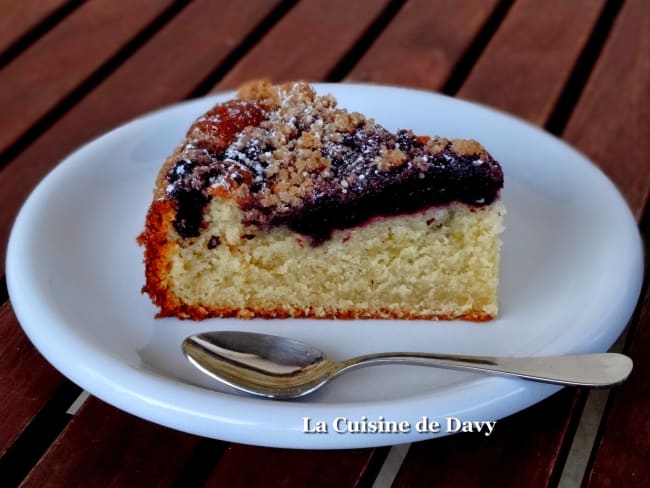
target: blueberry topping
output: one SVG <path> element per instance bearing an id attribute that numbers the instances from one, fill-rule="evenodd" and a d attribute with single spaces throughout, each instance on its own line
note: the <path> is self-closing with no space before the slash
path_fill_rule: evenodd
<path id="1" fill-rule="evenodd" d="M 221 241 L 219 236 L 212 235 L 209 240 L 207 244 L 207 248 L 211 250 L 214 249 L 219 246 Z"/>

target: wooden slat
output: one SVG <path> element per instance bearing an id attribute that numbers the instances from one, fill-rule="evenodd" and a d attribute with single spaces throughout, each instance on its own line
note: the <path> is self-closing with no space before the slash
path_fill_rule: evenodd
<path id="1" fill-rule="evenodd" d="M 20 1 L 12 0 L 0 0 L 0 53 L 2 53 L 47 17 L 66 3 L 66 0 L 24 0 Z"/>
<path id="2" fill-rule="evenodd" d="M 268 479 L 281 486 L 355 486 L 364 478 L 373 462 L 384 455 L 382 450 L 367 449 L 351 451 L 300 451 L 280 449 L 265 449 L 235 444 L 227 451 L 210 478 L 209 486 L 258 486 Z M 318 43 L 303 46 L 300 56 L 309 60 L 307 65 L 298 64 L 297 54 L 285 53 L 292 59 L 283 61 L 277 54 L 295 43 L 299 43 L 312 24 L 322 22 L 331 22 L 331 28 L 340 21 L 340 17 L 352 16 L 347 12 L 352 7 L 344 2 L 323 4 L 304 2 L 295 7 L 282 22 L 223 79 L 215 88 L 220 89 L 263 75 L 276 81 L 292 79 L 321 79 L 329 73 L 362 31 L 358 23 L 350 22 L 346 27 L 349 31 L 346 35 L 338 29 L 336 37 L 346 38 L 348 43 L 334 44 L 326 50 Z M 435 9 L 425 2 L 420 2 L 416 7 L 398 15 L 390 24 L 388 29 L 378 42 L 396 26 L 400 29 L 405 29 L 405 23 L 419 17 L 414 13 L 430 11 L 429 21 L 436 21 L 433 26 L 424 22 L 420 24 L 422 31 L 458 21 L 459 16 L 455 9 Z M 444 79 L 472 40 L 472 33 L 465 33 L 456 37 L 444 56 L 449 60 Z M 489 15 L 491 9 L 483 8 L 484 1 L 459 1 L 459 8 L 469 11 L 472 6 L 483 13 L 462 26 L 469 29 L 477 29 Z M 255 469 L 240 469 L 255 458 Z M 368 65 L 377 66 L 382 64 L 371 58 Z M 273 63 L 268 62 L 261 68 L 258 64 L 272 58 Z M 365 16 L 365 21 L 372 22 L 372 16 Z M 322 20 L 326 14 L 331 20 Z M 376 51 L 381 58 L 382 52 Z"/>
<path id="3" fill-rule="evenodd" d="M 460 90 L 459 95 L 501 108 L 541 124 L 550 116 L 573 66 L 585 44 L 587 35 L 592 29 L 603 6 L 603 2 L 584 1 L 580 2 L 540 2 L 525 0 L 515 3 Z M 496 459 L 490 456 L 483 442 L 449 441 L 444 450 L 434 441 L 418 445 L 409 452 L 396 481 L 399 486 L 405 486 L 422 476 L 422 458 L 435 459 L 443 451 L 448 454 L 444 458 L 455 466 L 450 472 L 471 465 L 471 474 L 463 474 L 466 485 L 519 486 L 523 480 L 530 486 L 545 486 L 558 476 L 560 467 L 556 463 L 561 459 L 574 430 L 582 402 L 577 393 L 569 390 L 524 413 L 525 423 L 505 421 L 499 425 L 499 435 L 490 439 L 489 452 L 508 452 L 508 464 L 517 468 L 510 470 L 493 470 Z M 561 33 L 552 43 L 547 40 L 549 33 Z M 540 66 L 535 51 L 543 57 L 544 61 Z M 554 9 L 559 9 L 564 15 L 554 15 Z M 544 426 L 543 431 L 538 433 L 540 424 Z M 544 436 L 544 442 L 540 443 L 539 435 Z M 526 422 L 535 429 L 525 427 Z M 509 449 L 514 444 L 518 449 Z M 510 68 L 512 62 L 517 68 Z M 490 88 L 484 89 L 482 83 Z"/>
<path id="4" fill-rule="evenodd" d="M 386 83 L 404 82 L 427 88 L 439 89 L 451 75 L 453 69 L 469 46 L 478 30 L 486 21 L 495 5 L 480 1 L 454 2 L 454 9 L 446 1 L 428 2 L 405 6 L 349 75 L 350 78 Z M 567 414 L 579 400 L 576 396 L 564 394 L 561 398 L 553 416 L 547 417 L 554 427 L 544 434 L 555 448 L 545 450 L 545 456 L 533 467 L 539 471 L 539 476 L 548 478 L 551 474 L 545 470 L 559 454 L 560 441 L 573 424 L 573 419 Z M 584 42 L 584 35 L 596 19 L 601 3 L 592 4 L 592 10 L 587 9 L 583 14 L 585 19 L 573 37 L 567 36 L 564 44 L 559 43 L 554 47 L 559 51 L 569 50 L 576 58 Z M 214 479 L 220 481 L 239 481 L 230 460 L 244 459 L 249 453 L 250 448 L 234 445 L 229 453 L 218 466 Z M 257 468 L 262 472 L 274 472 L 276 463 L 282 464 L 287 452 L 281 450 L 267 451 Z M 245 59 L 237 66 L 241 69 L 236 74 L 236 81 L 242 81 L 257 73 L 254 63 Z M 266 74 L 275 79 L 291 78 L 292 72 L 279 65 L 277 74 L 270 65 Z M 323 464 L 318 457 L 307 456 L 303 461 L 308 468 L 307 472 L 318 470 Z M 571 66 L 565 62 L 566 56 L 558 56 L 557 66 L 546 68 L 550 72 L 554 68 L 557 73 L 565 73 Z M 564 78 L 557 75 L 549 88 L 552 93 L 559 94 Z M 362 470 L 362 464 L 348 467 L 339 474 L 353 477 L 355 472 Z M 298 473 L 295 478 L 288 479 L 286 485 L 299 486 L 305 481 Z M 511 442 L 517 428 L 505 433 L 503 442 Z M 562 20 L 555 16 L 548 20 L 549 27 L 558 28 L 555 24 Z M 540 113 L 546 114 L 549 104 L 536 104 Z M 527 454 L 538 448 L 534 439 L 528 446 Z M 528 22 L 539 21 L 528 8 Z M 259 59 L 271 56 L 270 46 L 264 55 L 256 54 Z M 413 39 L 400 44 L 405 32 L 410 32 L 408 39 Z M 431 60 L 430 73 L 423 66 L 427 66 L 427 60 Z M 488 463 L 481 465 L 484 472 L 489 469 Z M 254 474 L 245 473 L 239 476 L 250 476 L 256 479 Z M 476 458 L 481 447 L 476 446 Z M 548 408 L 541 409 L 548 415 Z M 417 39 L 425 39 L 419 45 Z M 458 448 L 454 455 L 460 455 Z M 587 5 L 577 5 L 581 9 Z M 563 25 L 568 26 L 568 18 Z M 508 90 L 506 84 L 501 89 Z"/>
<path id="5" fill-rule="evenodd" d="M 366 29 L 379 15 L 388 2 L 363 1 L 357 2 L 340 1 L 322 2 L 308 0 L 300 3 L 289 12 L 276 27 L 215 86 L 214 90 L 228 89 L 252 78 L 268 77 L 277 82 L 297 79 L 310 80 L 321 80 L 329 73 L 362 35 Z M 299 451 L 279 449 L 266 449 L 233 444 L 208 480 L 208 486 L 258 486 L 269 480 L 281 486 L 355 486 L 364 475 L 379 451 L 374 449 L 350 451 L 341 456 L 341 452 L 321 451 Z M 242 469 L 251 459 L 255 459 L 255 469 Z M 327 39 L 327 49 L 323 48 L 323 39 Z M 328 469 L 329 464 L 335 464 L 337 469 Z"/>
<path id="6" fill-rule="evenodd" d="M 361 0 L 352 2 L 348 0 L 332 0 L 325 2 L 318 0 L 303 0 L 290 11 L 275 28 L 266 35 L 255 48 L 236 65 L 215 88 L 219 90 L 235 87 L 244 81 L 254 78 L 270 77 L 276 82 L 300 79 L 309 81 L 322 80 L 336 64 L 348 51 L 388 4 L 389 0 Z"/>
<path id="7" fill-rule="evenodd" d="M 499 2 L 495 0 L 486 1 L 466 0 L 414 0 L 405 4 L 394 19 L 347 76 L 348 80 L 377 82 L 428 89 L 440 89 L 448 78 L 478 32 Z"/>
<path id="8" fill-rule="evenodd" d="M 145 112 L 187 97 L 197 85 L 203 81 L 280 1 L 266 1 L 263 8 L 254 0 L 239 0 L 237 9 L 224 9 L 222 3 L 206 0 L 200 0 L 190 4 L 155 36 L 123 64 L 115 72 L 24 151 L 0 173 L 0 246 L 0 272 L 4 272 L 6 244 L 11 224 L 20 206 L 33 187 L 58 161 L 80 144 L 129 119 Z M 174 61 L 161 65 L 161 59 Z"/>
<path id="9" fill-rule="evenodd" d="M 458 94 L 459 97 L 474 100 L 508 111 L 539 125 L 546 123 L 554 108 L 575 63 L 586 43 L 599 15 L 606 3 L 602 0 L 553 0 L 542 2 L 535 0 L 524 0 L 516 3 L 480 58 Z"/>
<path id="10" fill-rule="evenodd" d="M 40 119 L 55 107 L 64 97 L 70 93 L 165 9 L 172 0 L 140 0 L 136 2 L 116 2 L 112 0 L 95 0 L 80 7 L 0 72 L 0 104 L 3 108 L 3 116 L 0 120 L 0 153 L 4 151 Z"/>
<path id="11" fill-rule="evenodd" d="M 618 36 L 627 38 L 627 43 L 614 53 L 603 55 L 612 57 L 609 67 L 601 63 L 592 82 L 587 88 L 584 100 L 592 100 L 587 109 L 579 106 L 566 132 L 567 139 L 596 158 L 610 175 L 621 183 L 638 216 L 647 197 L 648 180 L 644 178 L 641 184 L 633 185 L 631 179 L 634 174 L 647 176 L 647 144 L 649 140 L 646 123 L 633 124 L 633 128 L 622 141 L 618 135 L 627 128 L 631 118 L 640 117 L 647 121 L 647 107 L 642 100 L 648 88 L 648 65 L 643 53 L 648 44 L 647 14 L 644 26 L 637 18 L 633 26 L 616 27 L 611 45 Z M 531 410 L 538 413 L 520 425 L 513 424 L 503 436 L 491 442 L 489 448 L 473 450 L 464 445 L 455 452 L 459 470 L 464 466 L 472 466 L 472 472 L 479 476 L 458 485 L 546 485 L 553 477 L 552 467 L 559 454 L 558 448 L 569 429 L 571 415 L 575 415 L 568 402 L 576 402 L 567 392 L 567 397 L 551 409 L 549 400 Z M 540 123 L 545 121 L 553 107 L 553 103 L 541 103 L 532 110 L 529 106 L 521 110 L 523 92 L 511 95 L 509 81 L 520 72 L 525 75 L 526 71 L 521 65 L 518 72 L 506 71 L 504 78 L 496 82 L 487 74 L 482 74 L 481 69 L 487 72 L 492 68 L 495 74 L 501 72 L 498 57 L 491 56 L 490 51 L 498 41 L 512 51 L 518 45 L 502 37 L 502 32 L 508 32 L 509 17 L 470 76 L 460 95 L 494 104 Z M 627 458 L 630 445 L 638 441 L 638 424 L 628 421 L 626 437 L 618 444 L 614 442 L 602 453 L 600 465 L 596 464 L 594 469 L 607 467 L 604 478 L 611 475 L 610 482 L 603 486 L 619 486 L 620 472 L 612 455 L 618 448 L 619 466 L 636 467 L 626 473 L 631 484 L 643 472 L 647 477 L 647 462 L 648 446 L 635 452 L 639 454 L 632 463 L 624 464 L 623 457 Z M 427 451 L 426 446 L 418 446 L 408 456 L 398 478 L 398 485 L 407 485 L 421 471 L 422 458 L 436 459 L 438 446 L 431 442 L 431 449 Z M 502 478 L 503 471 L 492 469 L 496 459 L 474 459 L 478 452 L 487 455 L 509 445 L 517 445 L 517 450 L 507 456 L 507 464 L 515 470 L 507 480 Z M 545 85 L 543 91 L 555 101 L 565 77 L 550 76 L 548 71 L 540 79 L 555 80 L 556 86 Z M 548 440 L 536 447 L 527 425 L 534 425 L 536 433 L 541 422 L 548 422 L 546 429 Z M 634 145 L 633 154 L 627 166 L 620 164 L 620 147 L 627 144 Z M 630 413 L 623 410 L 610 427 L 612 436 L 617 436 L 624 417 Z M 647 383 L 631 398 L 621 401 L 621 405 L 630 405 L 649 391 Z M 553 19 L 540 13 L 541 4 L 534 4 L 538 21 L 530 24 L 539 28 L 543 19 Z M 488 79 L 489 89 L 482 89 L 473 79 Z M 557 61 L 569 67 L 571 63 L 569 58 L 558 56 Z M 517 18 L 521 2 L 513 7 L 512 18 Z M 637 412 L 636 419 L 647 419 L 641 407 Z M 520 23 L 519 27 L 528 34 L 533 31 Z M 623 111 L 619 107 L 621 94 L 625 97 Z M 617 79 L 624 77 L 623 86 L 632 85 L 627 91 Z M 446 469 L 454 472 L 456 464 L 447 465 Z M 612 67 L 614 58 L 620 63 L 624 66 Z M 519 466 L 526 466 L 527 473 L 518 472 Z M 412 460 L 410 456 L 420 456 L 420 462 Z M 535 99 L 540 95 L 533 91 L 530 98 Z M 637 16 L 642 8 L 637 4 Z M 527 431 L 527 436 L 521 436 L 521 431 Z M 615 111 L 614 121 L 609 119 Z M 599 71 L 607 74 L 598 76 Z"/>
<path id="12" fill-rule="evenodd" d="M 170 486 L 189 461 L 200 438 L 146 422 L 122 412 L 94 398 L 90 398 L 48 450 L 21 485 L 23 487 L 57 487 L 84 486 L 121 487 L 126 486 L 149 487 Z"/>
<path id="13" fill-rule="evenodd" d="M 246 80 L 258 77 L 269 77 L 276 82 L 295 79 L 322 80 L 336 65 L 384 8 L 387 2 L 352 2 L 342 1 L 326 2 L 304 1 L 295 6 L 276 27 L 215 86 L 215 91 L 233 87 Z M 269 480 L 281 486 L 356 486 L 380 451 L 373 449 L 346 451 L 343 456 L 337 451 L 300 451 L 280 449 L 267 449 L 233 444 L 226 453 L 209 479 L 207 486 L 258 486 Z M 242 469 L 251 459 L 255 459 L 255 469 Z M 323 39 L 328 39 L 327 50 L 322 47 Z M 334 464 L 337 469 L 327 469 Z"/>
<path id="14" fill-rule="evenodd" d="M 107 130 L 120 122 L 154 108 L 186 97 L 231 51 L 279 2 L 267 2 L 264 9 L 254 0 L 240 0 L 236 11 L 223 12 L 223 6 L 211 0 L 197 0 L 179 14 L 153 38 L 110 76 L 102 85 L 86 97 L 40 138 L 0 173 L 2 233 L 2 266 L 9 226 L 17 209 L 29 190 L 61 157 L 86 140 Z M 3 401 L 0 405 L 0 451 L 6 449 L 46 403 L 63 379 L 35 350 L 23 335 L 9 306 L 5 304 L 0 315 L 0 337 L 3 347 L 0 363 L 0 394 Z M 168 66 L 165 73 L 161 74 L 160 59 L 165 59 L 172 54 L 177 60 Z M 93 416 L 92 405 L 88 408 Z M 133 89 L 143 86 L 147 89 Z"/>
<path id="15" fill-rule="evenodd" d="M 647 2 L 640 0 L 628 0 L 623 6 L 594 71 L 579 102 L 568 123 L 565 133 L 567 139 L 577 145 L 598 163 L 605 172 L 618 184 L 634 212 L 639 218 L 644 210 L 648 212 L 648 196 L 650 189 L 650 106 L 647 101 L 647 95 L 650 90 L 650 10 Z M 611 398 L 593 461 L 585 477 L 587 487 L 650 486 L 650 383 L 650 290 L 646 294 L 638 323 L 632 327 L 628 341 L 631 345 L 628 352 L 634 362 L 634 370 L 628 382 L 616 390 Z M 646 223 L 645 236 L 649 235 L 649 219 Z"/>
<path id="16" fill-rule="evenodd" d="M 372 463 L 374 456 L 380 455 L 380 449 L 366 449 L 330 451 L 308 451 L 285 449 L 272 449 L 234 444 L 227 451 L 205 485 L 209 487 L 234 486 L 259 486 L 306 487 L 310 486 L 329 487 L 348 487 L 359 486 Z"/>
<path id="17" fill-rule="evenodd" d="M 639 322 L 635 329 L 632 345 L 627 353 L 631 356 L 634 362 L 634 370 L 629 380 L 615 391 L 610 399 L 610 408 L 606 415 L 601 436 L 595 447 L 595 455 L 585 477 L 587 487 L 650 487 L 650 354 L 650 293 L 646 293 Z"/>
<path id="18" fill-rule="evenodd" d="M 440 439 L 413 444 L 408 452 L 394 485 L 396 487 L 454 486 L 462 487 L 481 486 L 507 487 L 548 486 L 553 466 L 560 454 L 550 447 L 558 444 L 558 426 L 563 431 L 571 428 L 568 414 L 575 408 L 581 406 L 581 401 L 571 390 L 564 390 L 545 401 L 497 423 L 492 434 L 488 437 L 478 433 L 456 435 Z M 549 449 L 553 455 L 549 458 Z"/>
<path id="19" fill-rule="evenodd" d="M 47 363 L 33 347 L 18 325 L 10 304 L 6 303 L 0 307 L 0 458 L 4 454 L 33 418 L 44 406 L 56 390 L 60 387 L 65 379 Z"/>
<path id="20" fill-rule="evenodd" d="M 540 444 L 536 447 L 540 448 L 540 457 L 542 458 L 542 462 L 537 463 L 539 464 L 534 464 L 534 468 L 539 470 L 545 466 L 549 466 L 552 465 L 552 460 L 558 457 L 558 451 L 553 451 L 550 453 L 556 457 L 551 456 L 550 462 L 548 453 L 543 447 L 548 444 L 558 445 L 557 438 L 558 437 L 554 437 L 558 427 L 557 420 L 567 420 L 570 418 L 565 415 L 559 414 L 553 414 L 553 409 L 549 408 L 542 413 L 532 413 L 533 417 L 530 421 L 535 422 L 539 420 L 547 418 L 550 411 L 551 415 L 550 424 L 544 433 L 545 437 L 542 439 L 536 439 Z M 252 459 L 258 460 L 254 457 L 246 457 L 246 453 L 255 455 L 255 452 L 248 450 L 257 448 L 247 448 L 244 446 L 233 446 L 233 452 L 229 453 L 229 459 L 233 461 L 232 463 L 227 461 L 219 465 L 217 469 L 213 474 L 213 479 L 220 480 L 228 480 L 232 479 L 234 480 L 239 479 L 235 473 L 231 473 L 232 469 L 234 469 L 234 466 L 239 466 L 246 465 L 246 463 L 242 464 L 241 460 Z M 286 459 L 285 464 L 292 460 L 295 462 L 296 457 L 291 451 L 277 450 L 260 450 L 264 452 L 264 457 L 269 456 L 273 459 L 277 456 L 278 459 L 282 459 L 282 456 L 286 455 Z M 508 445 L 509 446 L 508 442 L 513 443 L 517 442 L 518 438 L 514 433 L 521 433 L 521 431 L 529 427 L 522 427 L 522 425 L 517 426 L 508 428 L 506 423 L 506 427 L 508 430 L 505 434 L 501 434 L 506 436 L 503 442 L 507 449 Z M 556 397 L 550 401 L 554 402 L 558 402 L 563 405 L 567 406 L 567 411 L 572 407 L 576 400 L 573 396 L 567 400 L 562 400 L 562 397 L 560 395 L 560 400 L 556 400 Z M 302 475 L 298 472 L 295 477 L 290 479 L 299 482 L 305 480 L 309 481 L 309 473 L 307 472 L 303 473 Z M 508 457 L 502 459 L 508 459 L 509 463 L 516 462 L 511 460 L 515 460 L 519 459 L 518 455 L 523 457 L 522 453 L 517 452 L 515 453 L 510 453 Z M 421 453 L 421 460 L 428 463 L 430 459 L 426 450 Z M 358 466 L 363 466 L 363 463 L 358 463 L 353 466 L 354 469 L 345 467 L 344 472 L 349 473 L 357 469 Z M 40 471 L 33 473 L 33 476 L 38 476 L 38 473 L 42 473 L 41 474 L 40 482 L 44 480 L 43 475 L 45 468 L 39 468 Z M 535 479 L 548 479 L 548 474 L 543 472 L 541 474 L 537 474 Z M 132 480 L 130 479 L 125 481 L 117 480 L 116 484 L 132 484 L 130 483 L 126 483 Z M 290 76 L 292 72 L 293 68 L 282 68 Z M 458 455 L 459 451 L 464 450 L 464 443 L 460 448 L 456 448 L 455 455 Z M 458 441 L 451 438 L 448 440 L 456 442 L 462 442 L 462 438 L 457 436 Z M 144 434 L 145 440 L 155 437 L 148 434 Z M 316 463 L 312 464 L 311 463 L 312 469 L 316 469 L 317 466 L 323 466 Z M 526 478 L 521 479 L 527 483 L 524 484 L 530 484 L 530 480 Z M 546 402 L 538 407 L 542 408 L 550 402 Z M 68 476 L 72 469 L 70 466 L 67 470 Z M 525 415 L 530 414 L 530 410 L 522 414 L 520 415 Z M 540 21 L 544 18 L 541 16 L 535 20 Z M 487 463 L 478 463 L 482 466 L 487 466 Z M 467 469 L 467 463 L 460 468 Z M 70 478 L 61 478 L 65 481 L 70 481 Z M 556 410 L 562 411 L 561 404 Z M 93 423 L 86 423 L 86 429 L 90 425 Z M 56 456 L 62 456 L 61 451 Z M 57 458 L 51 457 L 51 462 Z M 50 470 L 54 465 L 55 464 L 50 464 Z M 379 76 L 377 81 L 381 81 L 381 77 Z M 107 474 L 107 477 L 102 479 L 105 480 L 109 479 Z M 92 416 L 87 416 L 84 418 L 92 418 Z M 543 109 L 548 111 L 548 106 Z M 262 455 L 258 453 L 257 457 L 258 458 Z M 490 449 L 493 447 L 491 445 L 487 447 Z M 526 449 L 522 449 L 525 455 Z M 340 458 L 336 458 L 336 462 L 338 462 Z M 138 481 L 134 477 L 133 482 Z M 510 421 L 510 419 L 503 422 L 505 423 Z M 114 441 L 108 440 L 109 444 Z M 561 79 L 559 83 L 564 83 Z M 472 458 L 465 458 L 466 462 L 467 460 Z M 499 431 L 496 432 L 495 435 L 497 435 Z M 79 462 L 80 458 L 75 462 Z M 36 478 L 37 482 L 40 479 Z M 500 428 L 502 424 L 497 427 Z M 475 466 L 469 465 L 473 468 Z M 307 466 L 311 466 L 308 463 Z M 345 478 L 346 480 L 351 478 Z M 490 478 L 484 478 L 483 480 Z M 83 422 L 88 422 L 87 420 Z M 544 426 L 547 426 L 545 423 Z M 530 451 L 527 452 L 530 454 Z M 569 424 L 565 424 L 565 426 Z M 72 439 L 74 440 L 74 436 Z M 481 440 L 479 439 L 477 442 Z"/>
<path id="21" fill-rule="evenodd" d="M 650 106 L 648 99 L 650 87 L 650 8 L 646 0 L 630 0 L 625 2 L 596 66 L 580 100 L 567 125 L 563 137 L 584 152 L 606 172 L 622 191 L 636 216 L 640 217 L 648 199 L 650 188 Z"/>

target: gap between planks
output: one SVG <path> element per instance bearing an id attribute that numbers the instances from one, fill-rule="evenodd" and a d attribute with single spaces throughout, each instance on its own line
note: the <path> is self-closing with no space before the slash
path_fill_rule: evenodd
<path id="1" fill-rule="evenodd" d="M 3 276 L 0 276 L 0 305 L 3 304 L 9 300 L 9 296 L 7 284 L 5 275 L 1 275 Z"/>
<path id="2" fill-rule="evenodd" d="M 401 444 L 392 446 L 382 465 L 372 486 L 374 488 L 382 488 L 391 486 L 398 473 L 411 445 L 412 444 Z M 68 408 L 65 413 L 75 416 L 90 396 L 89 391 L 83 390 Z"/>
<path id="3" fill-rule="evenodd" d="M 577 60 L 566 84 L 544 128 L 549 132 L 555 135 L 559 135 L 563 133 L 576 106 L 590 76 L 612 30 L 614 24 L 623 4 L 623 0 L 608 0 L 590 35 L 589 39 Z"/>
<path id="4" fill-rule="evenodd" d="M 42 409 L 30 422 L 19 436 L 0 458 L 0 477 L 3 486 L 11 487 L 19 485 L 38 462 L 67 425 L 71 418 L 65 413 L 64 408 L 73 398 L 78 397 L 79 388 L 70 381 L 66 381 L 56 390 L 48 402 Z"/>
<path id="5" fill-rule="evenodd" d="M 558 483 L 558 488 L 575 488 L 580 487 L 585 476 L 592 452 L 596 444 L 599 429 L 604 419 L 605 408 L 611 393 L 610 389 L 592 389 L 588 395 L 562 471 Z M 628 333 L 627 329 L 612 347 L 609 352 L 623 352 Z"/>
<path id="6" fill-rule="evenodd" d="M 367 28 L 361 36 L 335 66 L 329 72 L 325 77 L 323 81 L 332 82 L 340 82 L 357 64 L 370 47 L 383 32 L 390 23 L 398 14 L 401 9 L 407 0 L 393 0 L 388 3 L 384 9 Z"/>
<path id="7" fill-rule="evenodd" d="M 70 0 L 47 14 L 39 21 L 35 23 L 6 46 L 0 54 L 0 69 L 8 64 L 31 45 L 37 41 L 76 9 L 84 2 L 80 0 Z"/>
<path id="8" fill-rule="evenodd" d="M 556 135 L 562 135 L 604 48 L 623 4 L 623 0 L 608 0 L 583 50 L 578 59 L 553 112 L 545 125 L 546 130 Z M 599 430 L 605 418 L 607 404 L 611 394 L 611 390 L 594 389 L 589 392 L 570 446 L 569 451 L 557 484 L 558 488 L 576 488 L 582 486 L 591 458 L 593 449 L 597 447 Z M 639 303 L 626 329 L 610 349 L 611 352 L 623 352 L 629 333 L 630 324 L 639 319 Z"/>
<path id="9" fill-rule="evenodd" d="M 90 392 L 83 390 L 80 394 L 66 410 L 66 414 L 72 415 L 76 415 L 76 414 L 90 396 Z"/>
<path id="10" fill-rule="evenodd" d="M 469 77 L 471 71 L 475 66 L 478 60 L 487 48 L 490 41 L 503 23 L 515 0 L 501 0 L 494 9 L 469 46 L 467 50 L 460 59 L 444 84 L 440 89 L 441 93 L 451 96 L 455 96 L 459 91 Z"/>
<path id="11" fill-rule="evenodd" d="M 410 448 L 411 443 L 392 446 L 378 473 L 376 478 L 371 488 L 387 488 L 391 487 L 399 471 Z"/>
<path id="12" fill-rule="evenodd" d="M 239 44 L 235 46 L 216 68 L 205 77 L 192 91 L 186 98 L 189 99 L 208 95 L 213 87 L 251 50 L 255 47 L 262 38 L 297 4 L 298 0 L 283 0 L 262 19 L 242 40 Z"/>
<path id="13" fill-rule="evenodd" d="M 598 427 L 603 418 L 603 414 L 610 390 L 592 390 L 589 395 L 582 414 L 558 484 L 559 488 L 569 488 L 578 487 L 583 479 L 596 438 Z M 390 487 L 395 479 L 410 448 L 411 444 L 400 444 L 391 447 L 389 452 L 381 467 L 373 484 L 372 488 L 381 488 Z M 76 415 L 80 409 L 90 396 L 90 393 L 84 390 L 74 401 L 65 412 L 70 415 Z M 621 351 L 625 340 L 625 333 L 611 351 Z"/>

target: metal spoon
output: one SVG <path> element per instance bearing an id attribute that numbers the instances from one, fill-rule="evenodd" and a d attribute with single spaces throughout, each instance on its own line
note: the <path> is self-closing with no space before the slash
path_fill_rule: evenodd
<path id="1" fill-rule="evenodd" d="M 393 352 L 365 355 L 342 361 L 330 361 L 320 350 L 296 340 L 265 334 L 226 331 L 204 333 L 187 337 L 182 344 L 183 350 L 190 362 L 203 372 L 232 387 L 251 394 L 272 398 L 285 399 L 301 397 L 315 391 L 340 374 L 354 368 L 375 364 L 410 364 L 460 370 L 469 370 L 491 374 L 515 376 L 529 380 L 562 385 L 593 387 L 613 386 L 625 380 L 632 370 L 632 360 L 626 356 L 614 353 L 519 358 L 509 357 L 485 357 L 441 354 Z"/>

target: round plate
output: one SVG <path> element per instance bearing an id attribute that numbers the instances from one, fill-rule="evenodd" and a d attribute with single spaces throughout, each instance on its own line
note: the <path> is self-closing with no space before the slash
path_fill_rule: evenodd
<path id="1" fill-rule="evenodd" d="M 137 416 L 186 432 L 243 443 L 298 448 L 350 448 L 411 442 L 445 434 L 448 416 L 471 421 L 495 420 L 514 413 L 554 393 L 559 388 L 520 380 L 409 366 L 381 366 L 350 372 L 314 395 L 298 401 L 272 401 L 244 396 L 217 384 L 194 369 L 182 356 L 180 345 L 186 335 L 209 330 L 249 330 L 298 338 L 322 349 L 333 359 L 380 351 L 420 351 L 488 355 L 543 355 L 606 351 L 628 322 L 639 295 L 642 276 L 642 248 L 637 226 L 624 200 L 609 180 L 584 157 L 554 137 L 515 118 L 484 107 L 422 91 L 368 85 L 322 84 L 316 90 L 335 94 L 341 106 L 367 114 L 390 129 L 411 128 L 418 134 L 471 138 L 481 141 L 504 168 L 506 183 L 502 196 L 507 208 L 500 290 L 500 316 L 489 323 L 412 321 L 251 320 L 215 319 L 197 322 L 153 318 L 156 310 L 140 289 L 144 280 L 142 253 L 135 240 L 142 229 L 157 172 L 194 119 L 216 103 L 232 97 L 232 93 L 187 102 L 145 116 L 104 135 L 72 154 L 47 176 L 28 199 L 15 222 L 8 249 L 7 279 L 15 314 L 35 346 L 63 374 L 99 398 Z M 355 423 L 364 421 L 409 422 L 409 433 L 354 433 Z M 440 433 L 418 432 L 417 423 L 424 417 L 441 423 Z M 305 433 L 305 424 L 314 428 L 321 421 L 328 433 Z"/>

